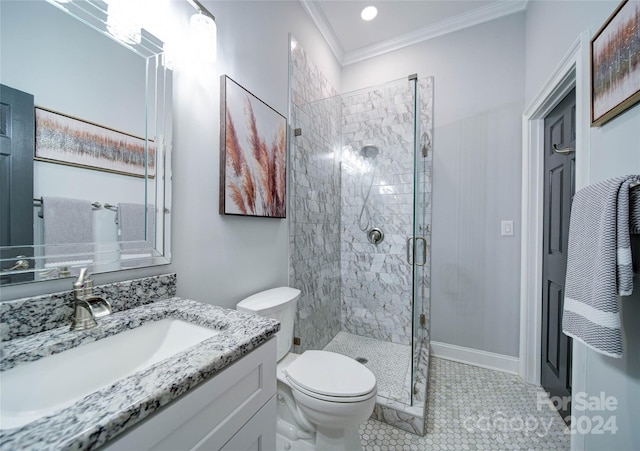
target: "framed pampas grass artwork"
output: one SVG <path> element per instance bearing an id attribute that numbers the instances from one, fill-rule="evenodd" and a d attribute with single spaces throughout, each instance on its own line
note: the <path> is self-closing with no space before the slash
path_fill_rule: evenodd
<path id="1" fill-rule="evenodd" d="M 148 141 L 148 156 L 145 147 L 145 139 L 77 118 L 40 107 L 35 107 L 35 160 L 138 177 L 148 177 L 153 178 L 155 174 L 155 149 L 153 141 Z"/>
<path id="2" fill-rule="evenodd" d="M 221 96 L 220 197 L 219 208 L 220 214 L 280 218 L 286 218 L 286 135 L 287 119 L 229 77 L 224 74 L 221 78 Z"/>
<path id="3" fill-rule="evenodd" d="M 591 40 L 591 116 L 592 126 L 599 126 L 612 119 L 640 101 L 640 0 L 623 0 L 617 8 Z"/>

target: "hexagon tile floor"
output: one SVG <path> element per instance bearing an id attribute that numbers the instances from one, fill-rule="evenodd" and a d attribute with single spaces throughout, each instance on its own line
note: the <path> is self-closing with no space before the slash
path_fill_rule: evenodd
<path id="1" fill-rule="evenodd" d="M 411 346 L 393 343 L 356 335 L 341 331 L 334 338 L 323 350 L 339 353 L 355 359 L 359 357 L 367 359 L 364 365 L 372 371 L 377 379 L 378 395 L 405 403 L 410 403 L 410 396 Z"/>
<path id="2" fill-rule="evenodd" d="M 432 357 L 430 367 L 427 410 L 427 433 L 423 438 L 372 419 L 360 427 L 362 445 L 365 451 L 427 450 L 431 451 L 490 450 L 568 450 L 570 446 L 570 435 L 559 414 L 548 404 L 540 400 L 547 399 L 546 394 L 540 387 L 523 382 L 518 376 Z"/>

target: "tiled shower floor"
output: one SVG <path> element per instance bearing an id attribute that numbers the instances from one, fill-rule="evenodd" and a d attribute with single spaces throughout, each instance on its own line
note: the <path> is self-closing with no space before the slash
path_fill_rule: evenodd
<path id="1" fill-rule="evenodd" d="M 341 331 L 334 338 L 324 349 L 325 350 L 345 355 L 354 358 L 362 357 L 368 360 L 365 366 L 371 370 L 376 377 L 378 385 L 378 396 L 405 403 L 410 405 L 411 350 L 411 346 L 386 342 Z"/>

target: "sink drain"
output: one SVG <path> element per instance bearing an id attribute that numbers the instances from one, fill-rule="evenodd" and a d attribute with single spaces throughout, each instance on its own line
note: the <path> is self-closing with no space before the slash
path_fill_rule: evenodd
<path id="1" fill-rule="evenodd" d="M 369 361 L 365 358 L 361 357 L 357 357 L 355 360 L 360 363 L 363 364 L 365 364 Z"/>

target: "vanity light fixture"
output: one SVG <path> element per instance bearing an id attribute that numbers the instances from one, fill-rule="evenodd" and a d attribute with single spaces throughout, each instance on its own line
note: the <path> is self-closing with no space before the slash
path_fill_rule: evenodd
<path id="1" fill-rule="evenodd" d="M 131 6 L 127 0 L 108 0 L 107 19 L 107 29 L 109 33 L 124 43 L 129 44 L 140 44 L 141 40 L 141 26 L 136 17 L 138 15 L 131 11 Z"/>
<path id="2" fill-rule="evenodd" d="M 367 6 L 362 10 L 361 14 L 361 18 L 366 21 L 369 21 L 373 19 L 377 16 L 378 12 L 377 8 L 374 6 Z"/>
<path id="3" fill-rule="evenodd" d="M 190 29 L 192 46 L 195 50 L 198 57 L 207 62 L 215 63 L 217 56 L 217 27 L 214 16 L 197 0 L 187 0 L 187 2 L 197 10 L 196 14 L 192 15 L 190 21 Z"/>

